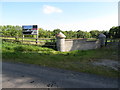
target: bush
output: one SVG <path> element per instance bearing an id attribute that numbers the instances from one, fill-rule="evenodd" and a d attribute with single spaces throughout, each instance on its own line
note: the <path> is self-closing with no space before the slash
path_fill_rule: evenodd
<path id="1" fill-rule="evenodd" d="M 22 46 L 18 46 L 14 48 L 14 51 L 19 52 L 27 51 L 27 48 Z"/>
<path id="2" fill-rule="evenodd" d="M 17 52 L 24 52 L 35 51 L 39 51 L 40 49 L 32 46 L 26 45 L 22 46 L 18 46 L 14 48 L 14 51 Z"/>

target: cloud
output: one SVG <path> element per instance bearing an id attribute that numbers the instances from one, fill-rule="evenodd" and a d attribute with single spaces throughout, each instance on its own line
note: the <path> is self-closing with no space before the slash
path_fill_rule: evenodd
<path id="1" fill-rule="evenodd" d="M 43 8 L 43 12 L 46 14 L 57 13 L 61 13 L 64 12 L 60 9 L 59 8 L 47 5 L 44 5 Z"/>

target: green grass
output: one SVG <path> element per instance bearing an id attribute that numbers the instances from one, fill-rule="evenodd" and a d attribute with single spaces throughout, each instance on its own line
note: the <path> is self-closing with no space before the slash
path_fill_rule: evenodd
<path id="1" fill-rule="evenodd" d="M 93 50 L 77 50 L 69 52 L 61 52 L 53 50 L 54 49 L 39 47 L 40 46 L 27 45 L 23 45 L 19 43 L 3 42 L 2 47 L 2 55 L 3 61 L 17 62 L 21 62 L 30 64 L 34 64 L 44 66 L 59 68 L 81 72 L 83 72 L 95 74 L 106 76 L 113 77 L 117 77 L 118 75 L 118 71 L 115 71 L 111 69 L 105 68 L 107 67 L 97 66 L 93 66 L 91 63 L 98 60 L 102 59 L 106 59 L 117 60 L 117 47 L 110 47 Z"/>

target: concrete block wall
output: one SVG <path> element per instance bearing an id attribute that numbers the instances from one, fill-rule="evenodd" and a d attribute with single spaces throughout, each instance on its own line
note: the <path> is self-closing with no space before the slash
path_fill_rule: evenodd
<path id="1" fill-rule="evenodd" d="M 99 40 L 95 41 L 88 41 L 84 39 L 73 39 L 75 40 L 71 39 L 65 39 L 65 51 L 69 51 L 78 50 L 82 50 L 95 49 L 100 47 L 100 45 Z"/>
<path id="2" fill-rule="evenodd" d="M 99 48 L 105 45 L 105 41 L 106 37 L 104 34 L 100 34 L 99 36 L 99 40 L 93 41 L 87 41 L 87 39 L 65 39 L 66 36 L 61 32 L 60 33 L 56 35 L 57 41 L 57 50 L 63 52 L 68 51 L 79 50 L 83 50 L 94 49 Z"/>
<path id="3" fill-rule="evenodd" d="M 80 39 L 72 40 L 73 39 L 69 40 L 71 39 L 67 40 L 66 38 L 65 43 L 65 51 L 69 51 L 78 50 L 82 50 L 95 49 L 100 47 L 99 41 L 98 40 L 96 41 L 87 41 L 83 39 L 78 40 Z"/>

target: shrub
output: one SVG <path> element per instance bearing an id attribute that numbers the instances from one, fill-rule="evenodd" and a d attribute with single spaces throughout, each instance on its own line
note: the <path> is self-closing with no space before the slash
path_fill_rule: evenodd
<path id="1" fill-rule="evenodd" d="M 27 48 L 22 46 L 18 46 L 14 48 L 14 51 L 19 52 L 27 51 Z"/>

